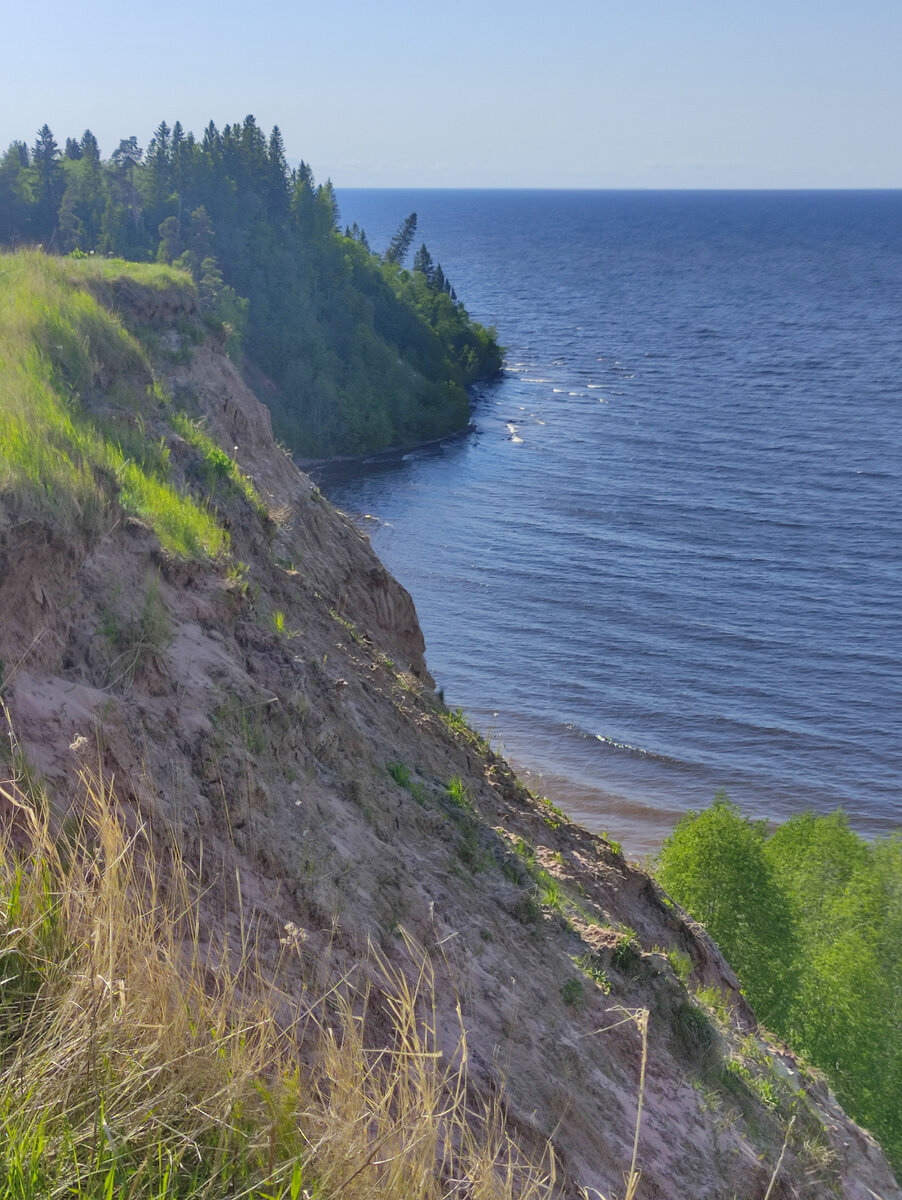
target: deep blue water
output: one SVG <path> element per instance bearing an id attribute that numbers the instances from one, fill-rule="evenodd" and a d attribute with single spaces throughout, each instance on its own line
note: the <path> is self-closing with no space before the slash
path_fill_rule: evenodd
<path id="1" fill-rule="evenodd" d="M 857 830 L 873 835 L 902 821 L 902 193 L 717 193 L 340 191 L 342 220 L 363 225 L 374 249 L 382 249 L 410 210 L 419 213 L 419 232 L 475 318 L 494 324 L 507 351 L 504 375 L 474 390 L 474 434 L 446 445 L 320 477 L 329 498 L 365 521 L 375 549 L 414 595 L 427 642 L 428 661 L 446 696 L 580 820 L 621 839 L 634 854 L 654 846 L 681 812 L 708 803 L 720 787 L 754 815 L 780 819 L 802 808 L 845 808 Z"/>

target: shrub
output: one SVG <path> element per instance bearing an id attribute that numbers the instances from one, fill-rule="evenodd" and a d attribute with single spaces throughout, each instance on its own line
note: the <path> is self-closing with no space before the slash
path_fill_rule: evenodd
<path id="1" fill-rule="evenodd" d="M 564 1003 L 569 1006 L 576 1007 L 581 1007 L 584 1002 L 584 991 L 582 982 L 578 979 L 573 978 L 565 982 L 561 989 L 561 995 Z"/>
<path id="2" fill-rule="evenodd" d="M 723 950 L 742 979 L 751 1000 L 767 1021 L 779 1028 L 784 1024 L 798 987 L 799 951 L 788 899 L 764 851 L 765 824 L 748 821 L 724 795 L 719 795 L 709 809 L 684 816 L 664 843 L 658 857 L 657 875 L 664 888 L 700 922 Z"/>
<path id="3" fill-rule="evenodd" d="M 684 817 L 664 844 L 658 860 L 658 876 L 664 887 L 697 919 L 702 920 L 736 970 L 761 1020 L 826 1072 L 847 1112 L 877 1133 L 895 1169 L 902 1167 L 902 900 L 902 836 L 897 834 L 868 843 L 851 831 L 844 813 L 796 815 L 769 835 L 763 823 L 748 821 L 725 797 L 718 797 L 710 809 Z"/>

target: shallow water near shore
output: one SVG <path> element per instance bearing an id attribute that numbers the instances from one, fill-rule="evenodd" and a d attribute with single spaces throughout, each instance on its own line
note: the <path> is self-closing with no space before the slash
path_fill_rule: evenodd
<path id="1" fill-rule="evenodd" d="M 508 354 L 504 373 L 473 391 L 475 431 L 466 438 L 388 458 L 316 471 L 326 495 L 361 520 L 381 557 L 413 594 L 426 638 L 428 662 L 446 696 L 573 816 L 639 855 L 655 847 L 683 810 L 707 804 L 720 787 L 752 814 L 779 820 L 805 807 L 824 812 L 842 804 L 859 832 L 876 835 L 902 822 L 902 193 L 352 192 L 338 193 L 343 222 L 358 222 L 379 250 L 410 210 L 419 214 L 419 233 L 477 320 L 495 324 Z"/>

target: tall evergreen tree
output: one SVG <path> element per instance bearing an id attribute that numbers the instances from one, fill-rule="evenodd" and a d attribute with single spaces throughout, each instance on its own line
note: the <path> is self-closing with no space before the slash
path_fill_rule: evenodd
<path id="1" fill-rule="evenodd" d="M 270 136 L 268 149 L 267 192 L 268 206 L 271 212 L 281 218 L 288 212 L 289 200 L 288 169 L 282 136 L 278 126 L 274 126 Z"/>
<path id="2" fill-rule="evenodd" d="M 163 120 L 155 131 L 148 145 L 146 159 L 146 170 L 145 196 L 155 215 L 159 215 L 172 191 L 171 130 Z"/>
<path id="3" fill-rule="evenodd" d="M 65 188 L 65 179 L 60 161 L 60 150 L 49 127 L 46 123 L 39 132 L 33 149 L 31 166 L 36 200 L 34 211 L 34 235 L 52 246 L 56 230 L 57 216 Z"/>
<path id="4" fill-rule="evenodd" d="M 413 270 L 422 273 L 426 278 L 427 282 L 431 283 L 433 278 L 435 267 L 431 256 L 424 242 L 414 257 Z"/>
<path id="5" fill-rule="evenodd" d="M 126 256 L 139 253 L 141 248 L 141 203 L 135 180 L 135 173 L 143 158 L 143 149 L 139 146 L 135 135 L 121 141 L 111 156 L 116 192 L 115 201 L 127 208 L 131 216 L 132 227 L 126 237 L 121 219 L 110 220 L 107 225 L 109 231 L 116 230 L 114 252 Z"/>
<path id="6" fill-rule="evenodd" d="M 414 211 L 401 223 L 384 255 L 384 261 L 389 264 L 401 266 L 409 250 L 415 236 L 417 225 L 417 215 Z"/>
<path id="7" fill-rule="evenodd" d="M 59 209 L 57 234 L 59 250 L 65 254 L 77 249 L 84 249 L 86 234 L 84 225 L 77 211 L 76 194 L 72 187 L 67 187 Z"/>
<path id="8" fill-rule="evenodd" d="M 81 151 L 81 157 L 99 165 L 100 161 L 100 152 L 97 140 L 91 130 L 86 129 L 82 137 L 80 145 Z"/>

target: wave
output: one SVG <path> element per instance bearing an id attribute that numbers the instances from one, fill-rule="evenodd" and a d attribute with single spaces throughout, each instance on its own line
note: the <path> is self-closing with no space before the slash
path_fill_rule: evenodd
<path id="1" fill-rule="evenodd" d="M 564 722 L 563 729 L 570 735 L 587 742 L 597 742 L 606 749 L 638 759 L 689 769 L 693 764 L 666 754 L 628 742 L 617 737 L 599 732 L 590 732 L 574 722 Z"/>
<path id="2" fill-rule="evenodd" d="M 665 754 L 623 741 L 611 736 L 596 732 L 592 737 L 598 742 L 607 748 L 630 756 L 673 766 L 687 767 L 689 764 Z"/>

